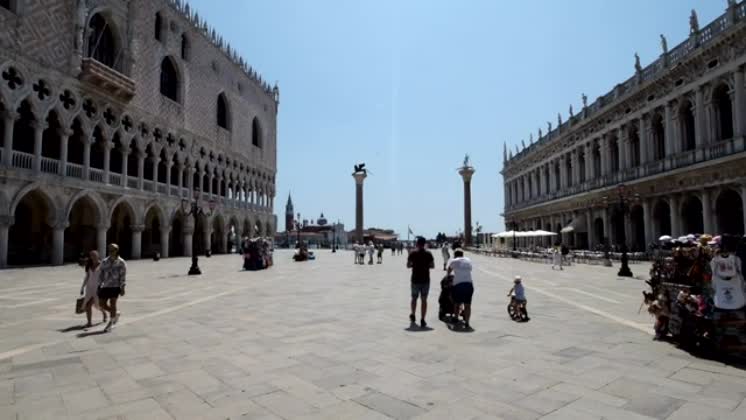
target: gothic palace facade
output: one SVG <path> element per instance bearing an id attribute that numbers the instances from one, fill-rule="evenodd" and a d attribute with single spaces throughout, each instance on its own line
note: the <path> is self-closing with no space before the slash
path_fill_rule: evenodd
<path id="1" fill-rule="evenodd" d="M 622 237 L 629 248 L 640 251 L 662 235 L 678 236 L 693 233 L 721 233 L 744 234 L 746 191 L 746 102 L 744 78 L 746 59 L 746 3 L 729 0 L 724 14 L 701 29 L 694 10 L 690 19 L 690 38 L 669 51 L 665 37 L 661 36 L 661 57 L 643 69 L 636 56 L 634 76 L 591 104 L 583 96 L 583 110 L 564 122 L 558 115 L 558 126 L 547 133 L 515 155 L 505 151 L 503 171 L 505 200 L 504 216 L 507 229 L 528 230 L 541 229 L 560 233 L 561 242 L 579 248 L 594 248 L 607 243 L 621 245 Z M 624 184 L 627 207 L 619 206 L 618 186 Z"/>
<path id="2" fill-rule="evenodd" d="M 280 91 L 263 81 L 251 67 L 186 4 L 178 0 L 0 0 L 0 267 L 37 264 L 57 264 L 77 260 L 80 253 L 95 249 L 104 254 L 106 242 L 118 242 L 125 258 L 185 256 L 210 250 L 214 253 L 227 252 L 235 235 L 273 237 L 277 225 L 273 211 L 276 167 L 276 120 Z M 191 204 L 196 199 L 203 210 L 195 219 L 191 214 Z"/>

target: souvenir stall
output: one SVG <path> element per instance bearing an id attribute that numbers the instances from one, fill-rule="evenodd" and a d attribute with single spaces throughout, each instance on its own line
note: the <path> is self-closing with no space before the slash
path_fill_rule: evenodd
<path id="1" fill-rule="evenodd" d="M 662 238 L 662 248 L 657 252 L 651 271 L 650 292 L 643 292 L 644 300 L 643 305 L 647 305 L 648 311 L 655 319 L 656 339 L 670 338 L 684 348 L 724 354 L 743 354 L 746 349 L 746 318 L 744 310 L 746 293 L 740 256 L 746 252 L 746 243 L 739 237 L 726 236 L 713 238 L 707 235 L 697 237 L 691 235 L 677 239 Z"/>

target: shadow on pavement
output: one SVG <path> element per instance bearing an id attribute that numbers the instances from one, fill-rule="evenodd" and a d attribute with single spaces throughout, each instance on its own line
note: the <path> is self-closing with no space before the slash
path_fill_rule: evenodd
<path id="1" fill-rule="evenodd" d="M 84 338 L 92 336 L 102 335 L 104 334 L 108 334 L 108 332 L 104 330 L 97 330 L 99 331 L 94 331 L 77 334 L 77 337 L 80 338 Z"/>
<path id="2" fill-rule="evenodd" d="M 424 332 L 433 331 L 434 329 L 428 326 L 424 328 L 423 328 L 418 325 L 414 323 L 413 323 L 407 328 L 405 328 L 405 331 L 414 332 Z"/>
<path id="3" fill-rule="evenodd" d="M 78 326 L 73 326 L 62 329 L 57 330 L 58 332 L 65 333 L 74 331 L 78 331 L 83 330 L 87 327 L 84 325 L 76 325 Z"/>

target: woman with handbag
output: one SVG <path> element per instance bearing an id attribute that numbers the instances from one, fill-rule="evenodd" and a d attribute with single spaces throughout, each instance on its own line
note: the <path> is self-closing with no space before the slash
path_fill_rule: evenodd
<path id="1" fill-rule="evenodd" d="M 92 327 L 92 312 L 94 305 L 103 313 L 103 323 L 107 323 L 107 313 L 100 307 L 98 299 L 98 289 L 100 284 L 99 275 L 100 258 L 98 252 L 94 250 L 90 252 L 85 264 L 85 274 L 83 283 L 81 287 L 81 293 L 83 297 L 83 306 L 85 309 L 87 320 L 86 328 Z"/>

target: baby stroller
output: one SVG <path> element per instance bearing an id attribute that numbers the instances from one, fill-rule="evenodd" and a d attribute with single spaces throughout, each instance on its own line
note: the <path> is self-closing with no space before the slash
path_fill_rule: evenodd
<path id="1" fill-rule="evenodd" d="M 439 319 L 444 322 L 446 322 L 458 315 L 453 313 L 454 307 L 454 302 L 452 294 L 453 284 L 453 276 L 446 275 L 440 282 L 441 288 L 441 292 L 438 300 L 439 302 Z"/>

